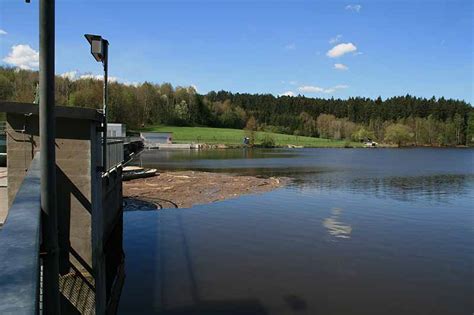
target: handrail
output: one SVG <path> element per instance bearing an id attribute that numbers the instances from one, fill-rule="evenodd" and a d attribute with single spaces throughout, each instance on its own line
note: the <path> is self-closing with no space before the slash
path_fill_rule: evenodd
<path id="1" fill-rule="evenodd" d="M 0 230 L 0 314 L 10 313 L 15 314 L 37 314 L 39 306 L 39 272 L 40 266 L 39 259 L 40 237 L 41 228 L 40 223 L 41 212 L 40 195 L 40 175 L 39 154 L 37 153 L 34 158 L 10 208 L 7 220 Z"/>
<path id="2" fill-rule="evenodd" d="M 106 171 L 109 171 L 114 168 L 119 166 L 123 163 L 124 159 L 124 141 L 122 140 L 108 140 L 107 143 L 107 160 Z"/>

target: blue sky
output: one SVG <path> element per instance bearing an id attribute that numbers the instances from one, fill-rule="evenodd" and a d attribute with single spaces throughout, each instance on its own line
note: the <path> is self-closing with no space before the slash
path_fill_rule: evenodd
<path id="1" fill-rule="evenodd" d="M 88 44 L 83 37 L 84 33 L 101 34 L 110 41 L 110 75 L 123 82 L 170 82 L 174 85 L 195 85 L 200 93 L 220 89 L 238 92 L 284 94 L 302 94 L 313 97 L 335 97 L 346 98 L 351 96 L 386 97 L 409 94 L 425 97 L 433 96 L 463 99 L 474 104 L 474 57 L 473 53 L 474 5 L 472 0 L 351 1 L 184 1 L 56 0 L 56 70 L 58 74 L 69 73 L 76 76 L 101 73 L 101 66 L 90 57 Z M 32 68 L 37 67 L 38 33 L 38 0 L 31 0 L 30 5 L 18 0 L 2 0 L 0 4 L 0 63 Z"/>

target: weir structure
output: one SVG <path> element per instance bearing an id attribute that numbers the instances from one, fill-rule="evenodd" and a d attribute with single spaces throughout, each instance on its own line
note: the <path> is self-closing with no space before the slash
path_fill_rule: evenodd
<path id="1" fill-rule="evenodd" d="M 107 142 L 108 165 L 103 166 L 101 124 L 103 119 L 102 112 L 92 109 L 56 106 L 54 120 L 56 126 L 54 144 L 56 156 L 54 166 L 57 218 L 57 252 L 58 268 L 56 292 L 59 300 L 57 307 L 53 312 L 49 303 L 54 303 L 54 299 L 45 299 L 45 288 L 50 285 L 51 277 L 46 277 L 45 253 L 48 249 L 45 245 L 46 240 L 41 233 L 45 222 L 41 210 L 41 184 L 43 180 L 40 160 L 42 156 L 41 128 L 38 104 L 0 102 L 0 112 L 6 112 L 7 174 L 8 216 L 0 231 L 0 314 L 9 313 L 36 314 L 40 309 L 45 314 L 96 314 L 115 313 L 124 279 L 124 256 L 122 246 L 123 212 L 122 205 L 122 167 L 124 159 L 123 141 L 116 139 Z"/>

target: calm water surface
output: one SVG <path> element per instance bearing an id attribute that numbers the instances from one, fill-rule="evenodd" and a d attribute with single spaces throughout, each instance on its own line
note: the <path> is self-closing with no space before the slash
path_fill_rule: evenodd
<path id="1" fill-rule="evenodd" d="M 119 312 L 123 314 L 426 314 L 473 314 L 474 307 L 474 149 L 300 149 L 296 150 L 248 150 L 147 152 L 141 158 L 142 165 L 166 169 L 190 169 L 270 176 L 287 176 L 295 179 L 289 186 L 264 194 L 244 196 L 236 199 L 185 209 L 125 212 L 124 217 L 124 245 L 126 257 L 126 281 L 122 294 Z"/>

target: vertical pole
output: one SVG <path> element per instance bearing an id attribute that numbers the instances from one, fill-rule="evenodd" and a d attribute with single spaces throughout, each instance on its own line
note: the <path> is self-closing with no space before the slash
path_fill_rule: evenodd
<path id="1" fill-rule="evenodd" d="M 104 172 L 108 171 L 107 166 L 107 113 L 108 91 L 108 41 L 103 40 L 102 45 L 103 45 L 104 53 L 103 68 L 104 66 L 103 97 L 103 120 L 104 118 L 103 125 L 103 162 Z"/>
<path id="2" fill-rule="evenodd" d="M 95 285 L 95 314 L 106 314 L 106 302 L 107 297 L 106 288 L 106 273 L 104 251 L 104 210 L 103 203 L 105 195 L 104 192 L 105 185 L 102 177 L 102 173 L 97 171 L 96 166 L 91 169 L 91 189 L 92 193 L 91 198 L 92 214 L 91 218 L 92 230 L 92 261 L 94 273 Z M 101 157 L 102 141 L 102 134 L 96 134 L 96 130 L 97 125 L 93 124 L 91 127 L 91 135 L 93 135 L 91 141 L 91 153 L 92 165 L 97 166 L 103 162 Z"/>
<path id="3" fill-rule="evenodd" d="M 106 314 L 107 310 L 106 306 L 107 302 L 106 273 L 104 251 L 104 211 L 103 203 L 105 195 L 104 196 L 103 190 L 104 186 L 101 174 L 99 174 L 97 182 L 98 182 L 102 191 L 99 197 L 99 201 L 93 209 L 92 218 L 92 222 L 93 226 L 92 230 L 93 254 L 93 266 L 95 274 L 95 291 L 96 303 L 95 308 L 96 314 Z M 104 39 L 102 43 L 104 52 L 103 67 L 104 67 L 103 96 L 103 123 L 102 150 L 103 168 L 104 172 L 108 171 L 107 166 L 107 112 L 108 90 L 108 42 Z"/>
<path id="4" fill-rule="evenodd" d="M 40 154 L 41 176 L 41 197 L 43 242 L 46 252 L 44 259 L 44 275 L 43 279 L 44 287 L 43 314 L 60 314 L 59 284 L 58 234 L 56 200 L 55 125 L 55 23 L 55 0 L 40 0 L 40 16 L 39 29 L 40 33 L 39 72 L 40 91 L 39 110 L 40 132 Z"/>

